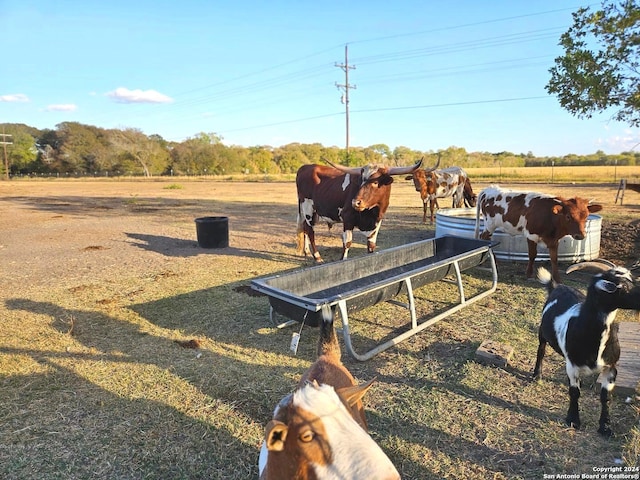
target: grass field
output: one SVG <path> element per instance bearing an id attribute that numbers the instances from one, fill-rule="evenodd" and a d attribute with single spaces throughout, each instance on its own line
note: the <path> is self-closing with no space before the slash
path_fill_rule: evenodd
<path id="1" fill-rule="evenodd" d="M 623 178 L 632 183 L 640 184 L 640 166 L 600 166 L 586 167 L 564 166 L 546 167 L 505 167 L 465 168 L 473 182 L 486 183 L 534 183 L 557 184 L 575 183 L 618 184 Z M 251 181 L 255 182 L 270 181 L 295 181 L 295 174 L 285 175 L 227 175 L 207 178 L 216 181 Z"/>
<path id="2" fill-rule="evenodd" d="M 252 278 L 308 266 L 310 261 L 294 255 L 295 187 L 292 182 L 240 183 L 207 179 L 167 179 L 151 181 L 34 181 L 0 182 L 0 365 L 0 479 L 256 479 L 258 453 L 264 428 L 278 400 L 290 391 L 314 358 L 318 330 L 304 327 L 297 356 L 288 350 L 293 329 L 276 329 L 270 323 L 267 299 L 245 293 Z M 614 466 L 640 467 L 640 399 L 614 396 L 611 412 L 616 437 L 605 441 L 596 432 L 600 405 L 593 378 L 585 380 L 581 401 L 583 428 L 578 432 L 563 425 L 568 399 L 563 359 L 549 350 L 543 381 L 530 381 L 537 343 L 535 334 L 545 296 L 539 285 L 523 278 L 523 264 L 500 262 L 497 292 L 365 363 L 343 358 L 359 381 L 377 380 L 364 400 L 372 436 L 387 453 L 405 479 L 542 479 L 545 474 L 593 474 L 595 468 Z M 379 241 L 379 249 L 433 236 L 433 226 L 420 224 L 422 208 L 411 184 L 398 181 Z M 385 304 L 360 311 L 352 317 L 353 339 L 360 350 L 399 326 L 407 313 L 396 306 Z M 640 194 L 628 194 L 624 206 L 614 205 L 615 185 L 600 187 L 544 184 L 540 188 L 598 198 L 605 203 L 604 218 L 628 221 L 639 218 Z M 230 248 L 206 250 L 196 246 L 194 218 L 206 215 L 229 216 Z M 419 316 L 431 315 L 457 299 L 456 286 L 441 281 L 416 291 Z M 476 363 L 474 352 L 485 338 L 511 345 L 516 350 L 512 363 L 503 369 Z M 319 244 L 327 261 L 338 258 L 340 241 L 337 227 L 319 232 Z M 489 274 L 475 269 L 464 275 L 470 289 L 482 288 Z M 365 254 L 361 236 L 356 234 L 353 256 Z M 583 288 L 585 280 L 580 274 L 566 282 Z M 191 339 L 200 342 L 197 350 L 180 346 Z M 630 311 L 619 315 L 621 321 L 637 321 Z M 587 180 L 591 172 L 577 174 Z"/>

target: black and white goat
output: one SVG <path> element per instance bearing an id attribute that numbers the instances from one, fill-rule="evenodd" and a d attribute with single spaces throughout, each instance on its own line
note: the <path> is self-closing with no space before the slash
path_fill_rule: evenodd
<path id="1" fill-rule="evenodd" d="M 548 295 L 543 311 L 541 324 L 539 328 L 539 344 L 533 377 L 540 380 L 542 373 L 542 365 L 547 343 L 566 359 L 566 370 L 569 380 L 569 392 L 570 402 L 566 420 L 567 424 L 577 429 L 580 425 L 578 400 L 580 396 L 580 375 L 603 372 L 604 376 L 600 393 L 601 409 L 598 432 L 604 436 L 609 437 L 613 434 L 610 427 L 609 408 L 610 393 L 614 387 L 617 373 L 616 366 L 620 356 L 620 348 L 617 334 L 618 324 L 613 323 L 618 309 L 640 310 L 640 288 L 629 270 L 606 261 L 600 260 L 575 264 L 569 267 L 566 273 L 586 269 L 598 271 L 590 280 L 586 296 L 574 288 L 556 283 L 545 268 L 538 268 L 538 280 L 547 287 Z"/>

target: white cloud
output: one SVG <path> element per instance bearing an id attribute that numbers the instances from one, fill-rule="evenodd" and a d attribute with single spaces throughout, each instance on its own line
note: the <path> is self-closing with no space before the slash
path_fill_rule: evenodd
<path id="1" fill-rule="evenodd" d="M 131 90 L 123 87 L 119 87 L 113 91 L 106 94 L 109 97 L 115 101 L 121 103 L 169 103 L 173 102 L 173 99 L 154 90 L 146 90 L 144 91 L 139 89 Z"/>
<path id="2" fill-rule="evenodd" d="M 607 146 L 617 152 L 635 150 L 638 146 L 640 142 L 640 138 L 637 134 L 633 134 L 630 132 L 623 135 L 618 135 L 607 138 L 606 141 Z"/>
<path id="3" fill-rule="evenodd" d="M 77 110 L 77 106 L 74 104 L 51 104 L 53 105 L 48 105 L 45 109 L 45 111 L 51 111 L 49 112 L 58 111 L 69 112 Z"/>
<path id="4" fill-rule="evenodd" d="M 6 95 L 0 95 L 0 102 L 29 102 L 29 99 L 27 95 L 23 94 L 8 94 Z"/>

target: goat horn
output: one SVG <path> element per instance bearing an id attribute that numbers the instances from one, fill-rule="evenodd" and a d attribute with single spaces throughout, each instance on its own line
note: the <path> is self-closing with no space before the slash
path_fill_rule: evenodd
<path id="1" fill-rule="evenodd" d="M 598 259 L 591 261 L 578 263 L 572 265 L 566 269 L 566 274 L 569 274 L 575 271 L 587 269 L 595 270 L 597 272 L 604 272 L 616 267 L 613 263 L 603 259 Z"/>

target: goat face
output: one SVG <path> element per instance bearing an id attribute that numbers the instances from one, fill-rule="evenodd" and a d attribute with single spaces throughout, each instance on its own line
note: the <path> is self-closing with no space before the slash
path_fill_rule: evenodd
<path id="1" fill-rule="evenodd" d="M 613 311 L 617 309 L 640 310 L 640 285 L 638 278 L 634 278 L 629 270 L 623 267 L 616 267 L 596 275 L 592 279 L 590 288 L 593 288 L 599 292 L 598 300 L 603 309 L 607 311 Z"/>
<path id="2" fill-rule="evenodd" d="M 389 459 L 369 435 L 354 419 L 341 398 L 333 387 L 325 384 L 319 385 L 310 383 L 284 398 L 276 408 L 273 419 L 267 425 L 264 442 L 260 454 L 261 479 L 299 479 L 316 478 L 320 480 L 354 479 L 391 480 L 399 480 L 399 474 Z"/>

